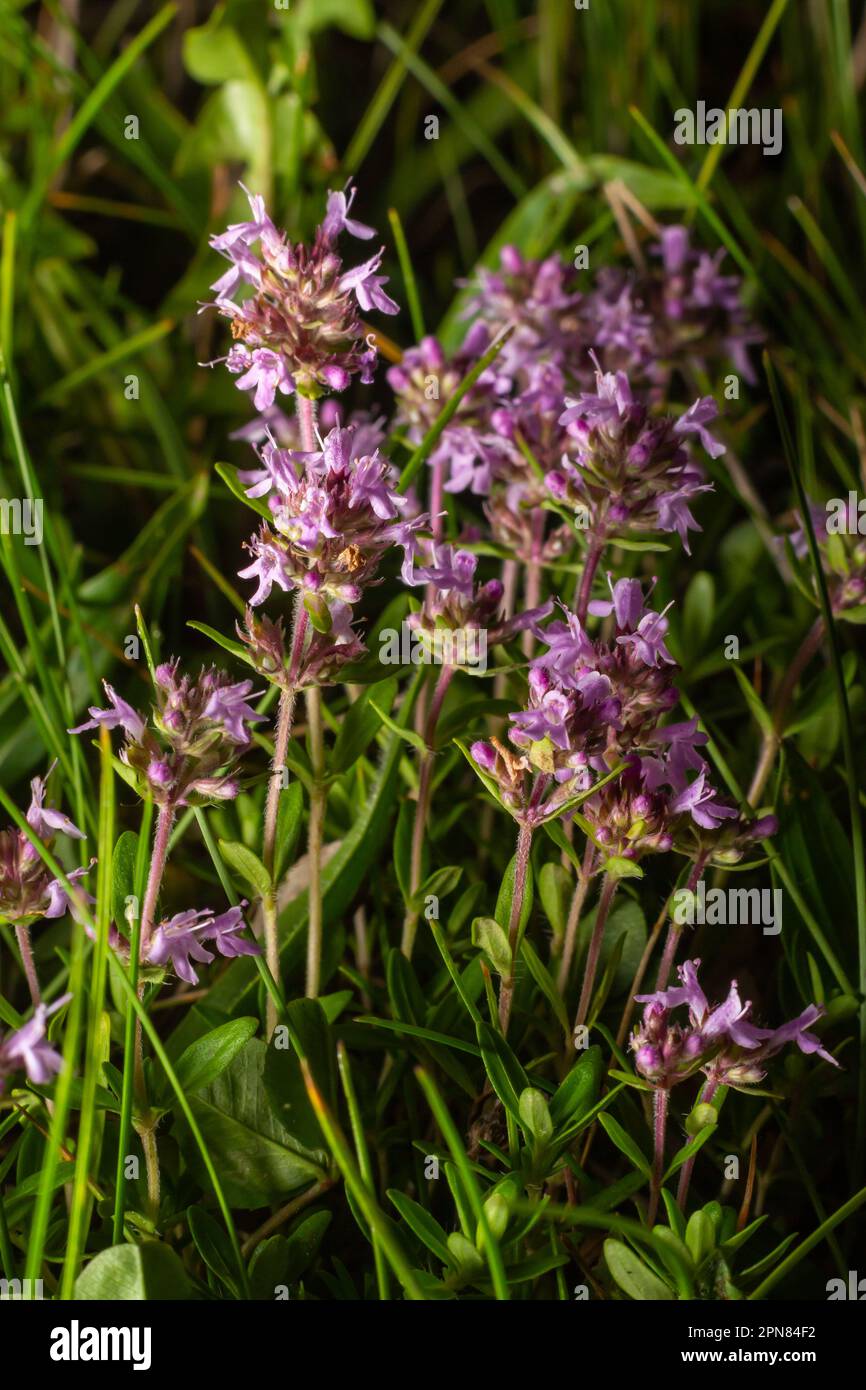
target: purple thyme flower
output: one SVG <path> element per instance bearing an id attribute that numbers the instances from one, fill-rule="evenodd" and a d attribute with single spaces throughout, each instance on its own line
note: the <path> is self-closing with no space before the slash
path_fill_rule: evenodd
<path id="1" fill-rule="evenodd" d="M 763 336 L 751 321 L 743 301 L 741 279 L 720 274 L 724 249 L 712 255 L 692 248 L 687 228 L 676 225 L 662 228 L 660 242 L 654 249 L 658 264 L 641 271 L 607 267 L 600 271 L 582 307 L 589 341 L 604 350 L 607 365 L 623 370 L 662 393 L 675 369 L 690 375 L 695 367 L 706 369 L 727 359 L 749 384 L 756 379 L 748 354 L 749 346 L 761 341 Z"/>
<path id="2" fill-rule="evenodd" d="M 634 997 L 646 1006 L 643 1019 L 632 1035 L 631 1044 L 638 1072 L 655 1085 L 667 1088 L 685 1079 L 701 1069 L 715 1090 L 719 1084 L 744 1089 L 761 1082 L 765 1074 L 764 1063 L 792 1041 L 806 1054 L 817 1054 L 833 1065 L 839 1065 L 809 1028 L 826 1012 L 820 1006 L 810 1005 L 796 1018 L 776 1029 L 757 1028 L 751 1021 L 752 1004 L 741 999 L 736 981 L 732 981 L 724 1001 L 711 1007 L 698 980 L 699 959 L 684 962 L 678 969 L 681 983 L 668 989 Z M 669 1021 L 671 1012 L 684 1006 L 688 1008 L 688 1025 Z"/>
<path id="3" fill-rule="evenodd" d="M 621 534 L 677 531 L 688 554 L 688 530 L 699 529 L 687 505 L 697 495 L 711 488 L 690 456 L 682 436 L 696 432 L 703 446 L 716 458 L 725 448 L 713 439 L 706 425 L 718 412 L 712 397 L 699 398 L 680 419 L 651 416 L 646 405 L 635 397 L 625 372 L 603 372 L 597 363 L 596 392 L 584 392 L 575 400 L 568 399 L 559 421 L 574 439 L 574 457 L 563 456 L 560 468 L 548 474 L 547 485 L 554 498 L 582 515 L 596 542 L 605 542 Z"/>
<path id="4" fill-rule="evenodd" d="M 16 827 L 11 826 L 0 833 L 0 915 L 8 920 L 26 925 L 36 919 L 62 917 L 70 907 L 77 916 L 79 903 L 69 898 L 64 887 L 50 872 L 27 836 Z M 37 777 L 31 780 L 31 802 L 25 817 L 34 833 L 48 849 L 52 848 L 56 831 L 82 841 L 85 837 L 69 818 L 54 808 L 45 806 L 46 782 L 57 763 L 51 765 L 45 779 Z M 65 875 L 76 885 L 87 872 L 88 868 L 80 868 Z M 84 901 L 93 901 L 82 890 Z"/>
<path id="5" fill-rule="evenodd" d="M 253 941 L 241 935 L 246 926 L 243 917 L 244 902 L 215 917 L 212 909 L 186 910 L 159 924 L 150 942 L 145 961 L 152 966 L 165 967 L 170 965 L 179 978 L 191 985 L 198 984 L 198 977 L 192 962 L 207 964 L 215 959 L 214 954 L 206 949 L 202 942 L 211 942 L 219 954 L 231 959 L 243 955 L 253 956 L 261 954 L 259 946 Z"/>
<path id="6" fill-rule="evenodd" d="M 49 1006 L 41 1003 L 36 1006 L 32 1018 L 19 1029 L 0 1039 L 0 1095 L 4 1091 L 7 1078 L 15 1072 L 24 1070 L 30 1083 L 38 1086 L 47 1084 L 62 1068 L 62 1057 L 46 1040 L 47 1020 L 71 1000 L 72 994 L 65 994 Z"/>
<path id="7" fill-rule="evenodd" d="M 239 785 L 232 773 L 240 757 L 251 745 L 251 733 L 247 726 L 264 720 L 247 702 L 254 697 L 251 681 L 234 682 L 218 668 L 203 668 L 196 680 L 181 673 L 177 659 L 160 664 L 155 671 L 155 700 L 152 727 L 105 684 L 113 708 L 107 711 L 91 708 L 92 721 L 70 732 L 79 732 L 106 722 L 110 728 L 122 726 L 127 738 L 119 757 L 134 772 L 141 795 L 152 795 L 157 804 L 180 807 L 236 797 Z"/>
<path id="8" fill-rule="evenodd" d="M 357 312 L 375 309 L 393 315 L 399 308 L 383 289 L 387 278 L 378 274 L 382 250 L 362 265 L 346 271 L 335 246 L 341 231 L 368 240 L 373 230 L 347 216 L 355 196 L 355 188 L 329 193 L 325 215 L 311 247 L 292 243 L 275 228 L 260 197 L 248 194 L 253 220 L 233 225 L 224 233 L 211 239 L 211 246 L 230 261 L 230 270 L 213 285 L 217 310 L 230 320 L 236 343 L 224 360 L 241 390 L 254 390 L 256 411 L 271 411 L 277 391 L 315 399 L 330 390 L 343 391 L 355 374 L 370 382 L 377 352 L 369 343 Z M 242 285 L 253 291 L 239 303 L 234 297 Z"/>
<path id="9" fill-rule="evenodd" d="M 334 619 L 334 604 L 351 605 L 358 602 L 366 586 L 374 580 L 383 555 L 394 546 L 402 547 L 408 559 L 403 570 L 406 583 L 423 582 L 412 576 L 411 560 L 417 549 L 413 534 L 423 523 L 423 517 L 410 522 L 402 519 L 410 501 L 398 491 L 399 477 L 390 462 L 377 453 L 359 458 L 353 448 L 353 430 L 335 427 L 325 436 L 320 452 L 304 453 L 281 450 L 268 443 L 261 454 L 269 475 L 271 519 L 247 545 L 253 562 L 240 572 L 241 576 L 259 581 L 250 603 L 254 608 L 266 600 L 275 584 L 285 592 L 296 590 L 303 595 L 307 610 L 317 630 L 328 632 Z M 256 484 L 252 491 L 262 492 L 262 484 Z"/>

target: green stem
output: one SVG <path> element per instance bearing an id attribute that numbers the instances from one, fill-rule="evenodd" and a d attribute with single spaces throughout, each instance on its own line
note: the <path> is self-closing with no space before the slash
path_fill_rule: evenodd
<path id="1" fill-rule="evenodd" d="M 137 1027 L 135 1012 L 127 1007 L 124 1023 L 124 1060 L 115 1184 L 112 1244 L 119 1244 L 122 1238 L 125 1207 L 125 1166 L 129 1136 L 131 1131 L 135 1077 L 135 1055 Z M 148 801 L 143 804 L 137 851 L 134 881 L 136 898 L 140 902 L 140 892 L 144 879 L 147 846 L 149 842 L 150 828 L 153 812 L 153 801 Z M 129 979 L 131 989 L 137 993 L 140 955 L 141 929 L 141 912 L 136 910 L 131 920 Z"/>
<path id="2" fill-rule="evenodd" d="M 306 984 L 306 996 L 311 999 L 318 996 L 320 983 L 323 925 L 323 907 L 321 869 L 327 791 L 324 781 L 324 747 L 320 689 L 311 686 L 306 693 L 313 786 L 311 790 L 308 833 L 308 868 L 309 882 L 308 897 L 309 907 Z"/>

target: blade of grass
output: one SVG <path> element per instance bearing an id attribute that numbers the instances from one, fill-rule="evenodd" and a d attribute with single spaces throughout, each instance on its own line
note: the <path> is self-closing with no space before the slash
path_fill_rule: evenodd
<path id="1" fill-rule="evenodd" d="M 110 733 L 103 725 L 99 734 L 101 774 L 100 778 L 97 886 L 97 932 L 91 962 L 91 982 L 84 1071 L 75 1166 L 65 1257 L 60 1287 L 60 1298 L 73 1298 L 75 1282 L 83 1255 L 92 1206 L 88 1190 L 92 1154 L 97 1168 L 99 1155 L 94 1153 L 96 1128 L 96 1092 L 101 1068 L 103 1007 L 108 965 L 108 936 L 112 912 L 112 855 L 114 840 L 115 795 Z"/>
<path id="2" fill-rule="evenodd" d="M 772 1270 L 759 1286 L 748 1295 L 750 1301 L 762 1300 L 775 1285 L 785 1278 L 790 1271 L 817 1245 L 835 1228 L 866 1203 L 866 1187 L 864 1187 L 839 1208 Z"/>
<path id="3" fill-rule="evenodd" d="M 476 121 L 469 117 L 461 104 L 437 75 L 418 54 L 410 50 L 405 40 L 387 23 L 381 23 L 378 30 L 379 37 L 404 64 L 416 79 L 450 116 L 453 122 L 486 160 L 518 202 L 528 191 L 525 183 Z"/>
<path id="4" fill-rule="evenodd" d="M 129 1137 L 131 1132 L 135 1077 L 135 1015 L 131 1009 L 127 1009 L 124 1025 L 123 1073 L 115 1182 L 115 1198 L 112 1241 L 116 1245 L 122 1240 L 125 1206 L 125 1166 Z M 134 871 L 135 914 L 130 924 L 130 950 L 129 981 L 132 991 L 137 994 L 138 986 L 141 919 L 140 905 L 143 899 L 147 876 L 154 803 L 150 798 L 143 803 Z"/>
<path id="5" fill-rule="evenodd" d="M 437 16 L 444 0 L 426 0 L 408 32 L 400 53 L 390 65 L 360 122 L 343 160 L 343 167 L 351 174 L 355 174 L 369 151 L 388 115 L 407 75 L 406 57 L 419 49 Z"/>
<path id="6" fill-rule="evenodd" d="M 88 94 L 60 137 L 54 144 L 50 157 L 35 179 L 21 210 L 22 227 L 28 228 L 40 206 L 57 171 L 68 159 L 105 103 L 130 70 L 176 15 L 178 5 L 170 3 L 163 7 L 129 43 Z"/>
<path id="7" fill-rule="evenodd" d="M 498 1242 L 494 1238 L 489 1225 L 477 1179 L 467 1155 L 456 1126 L 432 1078 L 419 1066 L 414 1072 L 424 1092 L 433 1115 L 447 1145 L 463 1182 L 466 1194 L 484 1238 L 484 1253 L 497 1301 L 509 1301 L 510 1293 L 506 1272 Z"/>
<path id="8" fill-rule="evenodd" d="M 396 209 L 390 207 L 388 214 L 400 265 L 412 324 L 414 340 L 418 343 L 424 336 L 426 331 L 419 297 L 417 284 L 401 219 Z"/>
<path id="9" fill-rule="evenodd" d="M 841 737 L 847 776 L 857 918 L 860 1012 L 859 1104 L 857 1114 L 856 1165 L 859 1172 L 866 1144 L 866 868 L 861 813 L 858 795 L 858 773 L 855 755 L 854 732 L 838 634 L 808 501 L 801 479 L 793 442 L 780 394 L 775 371 L 769 355 L 764 353 L 764 363 L 769 387 L 782 439 L 784 451 L 796 493 L 829 644 L 841 719 Z"/>
<path id="10" fill-rule="evenodd" d="M 376 1191 L 373 1170 L 347 1051 L 342 1040 L 337 1046 L 338 1067 L 350 1118 L 350 1123 L 361 1177 L 370 1191 Z M 378 1237 L 371 1231 L 378 1292 L 380 1301 L 388 1301 L 390 1296 L 387 1265 Z"/>
<path id="11" fill-rule="evenodd" d="M 740 107 L 750 88 L 772 38 L 788 4 L 788 0 L 773 0 L 733 88 L 725 110 Z M 725 147 L 722 143 L 710 146 L 698 175 L 696 186 L 701 192 L 706 192 Z"/>
<path id="12" fill-rule="evenodd" d="M 346 1141 L 316 1085 L 306 1060 L 301 1058 L 300 1063 L 308 1095 L 324 1137 L 348 1188 L 369 1225 L 370 1232 L 376 1236 L 382 1249 L 410 1300 L 423 1302 L 424 1296 L 417 1282 L 400 1243 L 396 1238 L 389 1223 L 356 1165 Z"/>

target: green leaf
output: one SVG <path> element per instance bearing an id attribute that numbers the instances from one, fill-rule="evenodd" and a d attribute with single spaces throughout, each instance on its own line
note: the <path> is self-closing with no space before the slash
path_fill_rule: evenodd
<path id="1" fill-rule="evenodd" d="M 671 1162 L 665 1174 L 665 1181 L 675 1174 L 686 1162 L 698 1152 L 712 1135 L 717 1127 L 714 1123 L 704 1127 L 694 1139 L 692 1139 L 677 1152 Z"/>
<path id="2" fill-rule="evenodd" d="M 773 733 L 773 719 L 750 682 L 735 661 L 731 667 L 741 691 L 752 714 L 763 733 L 770 735 Z"/>
<path id="3" fill-rule="evenodd" d="M 642 879 L 644 872 L 638 863 L 621 856 L 612 856 L 604 861 L 604 869 L 608 876 L 616 880 L 627 878 Z"/>
<path id="4" fill-rule="evenodd" d="M 249 1279 L 251 1294 L 255 1300 L 268 1301 L 274 1299 L 278 1286 L 288 1284 L 287 1270 L 288 1264 L 288 1243 L 285 1236 L 278 1234 L 262 1241 L 256 1248 L 249 1263 Z"/>
<path id="5" fill-rule="evenodd" d="M 714 1224 L 706 1212 L 700 1209 L 690 1215 L 685 1232 L 685 1241 L 695 1265 L 699 1267 L 716 1246 L 716 1236 Z"/>
<path id="6" fill-rule="evenodd" d="M 250 666 L 253 665 L 249 649 L 242 643 L 223 634 L 216 629 L 202 622 L 196 621 L 189 621 L 186 626 L 201 633 L 206 636 L 221 648 L 229 652 L 232 656 Z"/>
<path id="7" fill-rule="evenodd" d="M 529 1085 L 529 1079 L 505 1039 L 487 1023 L 482 1020 L 476 1024 L 478 1041 L 487 1074 L 493 1088 L 507 1110 L 520 1124 L 519 1096 Z"/>
<path id="8" fill-rule="evenodd" d="M 279 882 L 285 868 L 294 858 L 302 828 L 303 796 L 302 788 L 299 781 L 292 781 L 287 788 L 281 791 L 278 810 L 275 849 L 274 872 L 274 883 Z"/>
<path id="9" fill-rule="evenodd" d="M 403 1219 L 421 1242 L 447 1266 L 456 1267 L 456 1262 L 449 1249 L 447 1234 L 431 1214 L 418 1203 L 398 1190 L 390 1188 L 386 1194 Z"/>
<path id="10" fill-rule="evenodd" d="M 510 923 L 516 863 L 516 854 L 509 862 L 499 888 L 494 916 L 496 920 L 507 934 L 510 933 Z M 521 939 L 530 918 L 534 902 L 534 883 L 531 862 L 527 864 L 525 887 L 518 926 L 517 941 Z"/>
<path id="11" fill-rule="evenodd" d="M 274 1112 L 265 1083 L 265 1060 L 277 1052 L 257 1039 L 250 1039 L 215 1082 L 188 1098 L 189 1102 L 223 1186 L 229 1205 L 248 1211 L 287 1199 L 290 1194 L 322 1178 L 325 1160 L 319 1144 L 314 1148 L 306 1142 L 315 1117 L 301 1138 L 283 1124 Z M 180 1146 L 197 1182 L 208 1185 L 197 1146 L 181 1116 L 175 1122 Z M 297 1067 L 297 1060 L 288 1049 L 279 1055 Z"/>
<path id="12" fill-rule="evenodd" d="M 512 955 L 507 935 L 498 922 L 491 918 L 476 918 L 472 925 L 472 937 L 473 943 L 483 949 L 496 973 L 503 977 L 509 977 L 512 966 Z"/>
<path id="13" fill-rule="evenodd" d="M 591 1109 L 598 1098 L 603 1070 L 603 1061 L 600 1047 L 595 1045 L 586 1049 L 556 1090 L 550 1102 L 550 1113 L 559 1139 L 569 1137 L 576 1132 L 582 1119 Z"/>
<path id="14" fill-rule="evenodd" d="M 520 1095 L 518 1104 L 520 1119 L 525 1131 L 541 1146 L 545 1145 L 553 1135 L 553 1125 L 548 1105 L 545 1096 L 535 1087 L 526 1087 Z"/>
<path id="15" fill-rule="evenodd" d="M 698 571 L 693 576 L 685 595 L 682 614 L 682 648 L 692 659 L 703 650 L 713 626 L 715 603 L 715 582 L 713 576 L 705 571 Z"/>
<path id="16" fill-rule="evenodd" d="M 651 1165 L 634 1140 L 612 1116 L 603 1113 L 598 1120 L 612 1141 L 625 1155 L 637 1170 L 641 1172 L 648 1181 L 651 1176 Z"/>
<path id="17" fill-rule="evenodd" d="M 309 1215 L 298 1225 L 288 1238 L 288 1260 L 286 1272 L 286 1282 L 291 1284 L 299 1280 L 315 1260 L 325 1234 L 332 1220 L 332 1214 L 328 1211 L 319 1211 Z"/>
<path id="18" fill-rule="evenodd" d="M 227 863 L 250 887 L 255 894 L 263 896 L 269 892 L 271 887 L 270 875 L 258 856 L 241 843 L 219 839 L 219 846 L 222 857 Z"/>
<path id="19" fill-rule="evenodd" d="M 366 687 L 359 699 L 354 700 L 343 717 L 329 761 L 329 770 L 332 775 L 339 775 L 349 770 L 365 751 L 378 732 L 382 722 L 376 703 L 389 712 L 394 702 L 398 686 L 397 680 L 390 676 L 388 679 Z"/>
<path id="20" fill-rule="evenodd" d="M 570 1022 L 564 1002 L 555 981 L 538 955 L 528 938 L 524 937 L 520 945 L 520 951 L 532 977 L 551 1007 L 566 1035 L 570 1034 Z"/>
<path id="21" fill-rule="evenodd" d="M 191 1206 L 187 1211 L 187 1219 L 191 1236 L 200 1255 L 207 1266 L 226 1287 L 237 1297 L 237 1274 L 231 1244 L 222 1225 L 200 1206 Z"/>
<path id="22" fill-rule="evenodd" d="M 237 476 L 238 470 L 231 465 L 219 461 L 215 466 L 215 470 L 235 497 L 261 516 L 270 521 L 273 519 L 272 514 L 266 504 L 259 499 L 251 498 L 246 495 L 246 485 L 241 482 Z"/>
<path id="23" fill-rule="evenodd" d="M 425 879 L 417 894 L 410 899 L 410 906 L 415 910 L 420 910 L 424 907 L 427 897 L 432 896 L 439 898 L 448 896 L 457 886 L 463 874 L 462 866 L 449 865 L 436 870 Z"/>
<path id="24" fill-rule="evenodd" d="M 625 1244 L 613 1238 L 607 1238 L 604 1243 L 605 1259 L 612 1276 L 619 1287 L 631 1298 L 637 1301 L 670 1301 L 676 1299 L 673 1290 L 649 1269 L 640 1258 Z"/>
<path id="25" fill-rule="evenodd" d="M 177 1076 L 185 1093 L 191 1093 L 211 1084 L 230 1064 L 258 1028 L 258 1019 L 246 1017 L 230 1021 L 219 1026 L 187 1047 L 174 1064 Z"/>
<path id="26" fill-rule="evenodd" d="M 573 879 L 560 863 L 549 861 L 543 865 L 538 876 L 539 895 L 543 909 L 552 928 L 555 942 L 560 941 L 565 933 L 570 900 L 573 889 Z"/>
<path id="27" fill-rule="evenodd" d="M 138 844 L 137 832 L 125 831 L 119 837 L 114 847 L 112 858 L 112 914 L 115 925 L 126 936 L 129 932 L 129 920 L 127 916 L 127 898 L 135 896 L 135 867 Z"/>
<path id="28" fill-rule="evenodd" d="M 666 1268 L 674 1278 L 680 1297 L 688 1299 L 694 1296 L 694 1266 L 689 1248 L 672 1229 L 663 1225 L 656 1225 L 651 1232 L 651 1241 Z"/>
<path id="29" fill-rule="evenodd" d="M 424 756 L 427 751 L 426 743 L 423 738 L 413 730 L 399 724 L 371 698 L 369 702 L 370 707 L 377 715 L 379 719 L 391 732 L 396 734 L 401 740 L 409 744 Z"/>
<path id="30" fill-rule="evenodd" d="M 264 1069 L 264 1085 L 273 1108 L 274 1115 L 307 1152 L 314 1153 L 321 1149 L 321 1130 L 310 1102 L 299 1062 L 305 1058 L 308 1062 L 315 1082 L 329 1106 L 336 1104 L 336 1067 L 331 1030 L 321 1005 L 317 1000 L 298 999 L 289 1005 L 283 1017 L 292 1043 L 292 1050 L 281 1046 L 281 1035 L 279 1026 L 268 1048 Z"/>
<path id="31" fill-rule="evenodd" d="M 177 1301 L 192 1298 L 192 1289 L 180 1259 L 170 1247 L 158 1241 L 148 1241 L 140 1245 L 125 1244 L 108 1248 L 96 1255 L 79 1276 L 75 1284 L 75 1299 L 91 1301 Z"/>

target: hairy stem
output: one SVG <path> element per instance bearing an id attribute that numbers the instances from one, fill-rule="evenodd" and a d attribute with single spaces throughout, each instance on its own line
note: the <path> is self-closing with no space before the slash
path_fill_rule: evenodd
<path id="1" fill-rule="evenodd" d="M 266 961 L 270 972 L 275 981 L 280 982 L 277 888 L 274 872 L 280 796 L 283 789 L 287 754 L 292 732 L 299 671 L 308 620 L 306 611 L 299 601 L 295 612 L 288 677 L 280 695 L 273 756 L 266 800 L 263 836 L 263 862 L 270 880 L 270 887 L 263 897 L 262 906 Z M 277 1018 L 276 1002 L 268 995 L 266 1007 L 266 1035 L 270 1039 L 276 1026 Z"/>
<path id="2" fill-rule="evenodd" d="M 423 862 L 424 839 L 430 807 L 435 753 L 432 746 L 441 709 L 455 668 L 447 665 L 442 668 L 438 678 L 424 727 L 424 736 L 427 747 L 421 761 L 418 790 L 413 827 L 410 864 L 410 897 L 417 893 L 421 885 Z M 406 958 L 411 958 L 420 914 L 417 909 L 409 909 L 405 915 L 402 936 L 401 949 Z"/>
<path id="3" fill-rule="evenodd" d="M 511 949 L 511 961 L 508 977 L 501 980 L 499 1000 L 499 1018 L 501 1031 L 503 1036 L 507 1034 L 514 992 L 517 949 L 520 923 L 525 893 L 533 829 L 531 824 L 521 823 L 518 836 L 515 867 L 509 925 L 509 945 Z"/>
<path id="4" fill-rule="evenodd" d="M 592 842 L 588 837 L 582 865 L 573 894 L 566 926 L 562 955 L 558 971 L 557 982 L 560 992 L 564 993 L 568 983 L 577 938 L 577 934 L 580 918 L 589 888 L 595 848 Z"/>
<path id="5" fill-rule="evenodd" d="M 21 957 L 22 966 L 26 979 L 34 1008 L 41 1003 L 41 993 L 32 950 L 28 926 L 21 924 L 16 924 L 15 933 Z"/>
<path id="6" fill-rule="evenodd" d="M 157 904 L 167 859 L 170 836 L 176 809 L 171 805 L 162 805 L 158 811 L 150 864 L 141 916 L 141 956 L 146 956 L 155 921 Z"/>
<path id="7" fill-rule="evenodd" d="M 582 988 L 575 1021 L 575 1030 L 584 1024 L 589 1012 L 608 914 L 617 886 L 617 880 L 606 874 L 603 882 L 588 952 Z"/>
<path id="8" fill-rule="evenodd" d="M 158 1219 L 161 1187 L 160 1180 L 160 1171 L 155 1128 L 142 1128 L 139 1132 L 145 1159 L 147 1188 L 148 1214 L 155 1224 Z"/>
<path id="9" fill-rule="evenodd" d="M 652 1228 L 657 1213 L 664 1169 L 664 1154 L 669 1096 L 669 1091 L 664 1087 L 660 1087 L 654 1092 L 653 1103 L 653 1127 L 654 1147 L 650 1197 L 647 1215 L 647 1227 Z"/>
<path id="10" fill-rule="evenodd" d="M 301 442 L 301 449 L 305 452 L 314 452 L 316 448 L 315 426 L 316 422 L 316 407 L 314 402 L 300 395 L 296 395 L 296 406 Z"/>
<path id="11" fill-rule="evenodd" d="M 308 828 L 309 916 L 307 954 L 306 994 L 308 998 L 316 998 L 319 993 L 321 965 L 323 916 L 321 869 L 324 824 L 327 794 L 323 779 L 324 769 L 324 747 L 320 689 L 311 686 L 306 693 L 313 785 L 310 798 L 309 824 Z"/>
<path id="12" fill-rule="evenodd" d="M 693 1155 L 683 1166 L 680 1173 L 677 1195 L 677 1202 L 681 1211 L 685 1211 L 685 1207 L 692 1175 L 697 1155 Z M 718 1087 L 718 1081 L 707 1080 L 702 1090 L 699 1103 L 710 1104 Z"/>
<path id="13" fill-rule="evenodd" d="M 666 989 L 675 957 L 681 934 L 681 926 L 672 918 L 670 924 L 656 982 L 656 991 Z M 686 886 L 685 892 L 694 892 L 700 879 L 709 856 L 708 851 L 698 854 Z"/>

